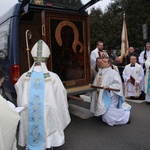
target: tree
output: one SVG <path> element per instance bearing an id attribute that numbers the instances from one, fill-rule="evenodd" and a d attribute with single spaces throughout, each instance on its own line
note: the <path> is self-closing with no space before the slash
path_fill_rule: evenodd
<path id="1" fill-rule="evenodd" d="M 95 49 L 97 41 L 103 41 L 103 31 L 101 30 L 102 22 L 102 12 L 100 8 L 97 9 L 93 8 L 92 9 L 90 15 L 90 38 L 91 50 L 94 49 Z"/>
<path id="2" fill-rule="evenodd" d="M 148 39 L 144 42 L 143 37 L 142 25 L 146 23 L 148 28 L 148 34 L 149 36 L 150 30 L 150 17 L 149 13 L 150 9 L 150 1 L 148 0 L 142 1 L 144 0 L 113 0 L 113 1 L 107 8 L 103 14 L 102 11 L 99 15 L 101 16 L 96 15 L 96 11 L 98 14 L 98 10 L 94 10 L 90 12 L 95 14 L 90 14 L 90 18 L 91 24 L 90 22 L 91 36 L 91 46 L 92 48 L 96 40 L 102 39 L 102 40 L 105 44 L 106 48 L 115 49 L 119 49 L 121 45 L 121 36 L 123 20 L 123 16 L 124 12 L 126 15 L 126 19 L 127 29 L 128 33 L 129 45 L 137 48 L 140 47 L 144 46 L 146 41 L 150 41 L 150 37 L 148 36 Z"/>
<path id="3" fill-rule="evenodd" d="M 145 1 L 139 0 L 133 1 L 135 0 L 128 0 L 126 4 L 126 5 L 125 9 L 127 18 L 128 26 L 129 41 L 130 45 L 132 45 L 136 47 L 141 47 L 145 45 L 145 41 L 143 39 L 142 25 L 146 23 L 148 27 L 148 33 L 150 33 L 150 18 L 149 13 L 150 9 L 150 1 L 146 0 Z M 148 37 L 147 41 L 149 41 L 150 39 L 150 37 Z"/>
<path id="4" fill-rule="evenodd" d="M 104 26 L 103 30 L 105 34 L 105 39 L 104 39 L 106 43 L 108 49 L 115 49 L 120 47 L 121 39 L 122 26 L 123 20 L 123 13 L 121 5 L 117 2 L 118 3 L 113 3 L 107 7 L 106 11 L 103 15 L 103 26 Z"/>
<path id="5" fill-rule="evenodd" d="M 122 27 L 123 17 L 122 8 L 118 2 L 117 3 L 113 3 L 108 6 L 105 13 L 98 9 L 94 9 L 92 10 L 90 15 L 90 19 L 91 41 L 91 48 L 93 48 L 93 47 L 96 42 L 96 41 L 101 40 L 104 42 L 105 49 L 115 49 L 120 47 L 121 39 L 121 35 Z"/>

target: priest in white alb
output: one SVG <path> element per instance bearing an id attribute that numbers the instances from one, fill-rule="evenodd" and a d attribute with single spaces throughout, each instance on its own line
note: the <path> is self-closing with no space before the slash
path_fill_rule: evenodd
<path id="1" fill-rule="evenodd" d="M 16 134 L 18 123 L 20 119 L 20 117 L 18 113 L 13 109 L 10 107 L 7 100 L 3 98 L 1 94 L 0 95 L 0 150 L 17 150 Z M 0 69 L 0 88 L 4 80 L 4 74 Z"/>
<path id="2" fill-rule="evenodd" d="M 144 71 L 142 67 L 142 66 L 137 63 L 137 58 L 136 54 L 132 54 L 130 57 L 130 64 L 126 65 L 124 70 L 123 71 L 123 75 L 122 73 L 123 77 L 125 86 L 125 97 L 129 98 L 133 97 L 134 98 L 139 98 L 139 97 L 141 94 L 143 90 L 144 84 Z"/>
<path id="3" fill-rule="evenodd" d="M 95 116 L 99 116 L 102 115 L 102 120 L 108 124 L 108 125 L 112 126 L 116 125 L 120 125 L 128 123 L 130 118 L 130 111 L 131 107 L 129 104 L 125 103 L 123 99 L 122 84 L 121 78 L 118 72 L 112 69 L 111 67 L 112 63 L 112 59 L 108 57 L 109 58 L 104 58 L 102 63 L 102 67 L 101 71 L 99 71 L 93 83 L 93 85 L 97 87 L 101 87 L 101 89 L 97 88 L 97 91 L 94 92 L 92 98 L 90 110 Z"/>
<path id="4" fill-rule="evenodd" d="M 139 63 L 144 67 L 145 62 L 146 60 L 150 55 L 150 42 L 147 42 L 146 45 L 146 49 L 140 53 L 139 59 Z"/>
<path id="5" fill-rule="evenodd" d="M 46 62 L 50 54 L 50 50 L 46 43 L 42 40 L 40 40 L 32 47 L 31 54 L 34 60 L 34 64 L 32 66 L 29 71 L 23 74 L 15 85 L 16 90 L 17 94 L 17 105 L 21 107 L 25 107 L 25 109 L 21 112 L 21 116 L 19 132 L 19 146 L 26 146 L 30 149 L 35 150 L 42 150 L 49 149 L 52 147 L 57 147 L 62 145 L 65 141 L 64 130 L 70 122 L 70 117 L 68 109 L 67 95 L 66 90 L 63 85 L 59 77 L 55 73 L 48 71 L 46 66 Z"/>
<path id="6" fill-rule="evenodd" d="M 145 94 L 145 99 L 148 103 L 149 105 L 150 103 L 150 56 L 148 56 L 147 60 L 145 62 L 146 71 L 145 80 L 145 92 L 146 96 Z"/>
<path id="7" fill-rule="evenodd" d="M 99 57 L 104 58 L 105 57 L 109 57 L 108 52 L 107 54 L 106 50 L 103 50 L 103 42 L 102 41 L 98 41 L 97 43 L 97 47 L 92 51 L 90 57 L 91 67 L 94 67 L 96 64 L 96 58 Z"/>
<path id="8" fill-rule="evenodd" d="M 1 106 L 0 111 L 0 150 L 17 150 L 16 134 L 18 123 L 20 119 L 20 117 L 18 113 L 10 107 L 6 100 L 7 99 L 4 99 L 0 94 L 0 108 Z"/>

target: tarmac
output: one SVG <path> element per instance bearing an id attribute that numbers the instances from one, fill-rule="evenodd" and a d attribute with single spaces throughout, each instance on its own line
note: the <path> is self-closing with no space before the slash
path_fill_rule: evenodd
<path id="1" fill-rule="evenodd" d="M 146 102 L 143 100 L 125 100 L 132 106 L 131 113 L 131 119 L 130 117 L 131 122 L 130 124 L 115 126 L 112 127 L 102 122 L 101 117 L 95 117 L 91 114 L 89 110 L 90 106 L 90 102 L 87 96 L 84 101 L 76 101 L 70 100 L 69 103 L 69 109 L 71 117 L 71 122 L 65 130 L 65 141 L 64 145 L 61 146 L 56 148 L 54 146 L 53 150 L 150 150 L 150 114 L 150 105 Z M 24 150 L 26 149 L 18 146 L 18 150 Z"/>

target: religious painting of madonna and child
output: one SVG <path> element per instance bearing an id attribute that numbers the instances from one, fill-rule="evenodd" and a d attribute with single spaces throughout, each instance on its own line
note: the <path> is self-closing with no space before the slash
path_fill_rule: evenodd
<path id="1" fill-rule="evenodd" d="M 88 67 L 89 67 L 86 58 L 88 58 L 88 47 L 86 43 L 87 43 L 85 27 L 85 21 L 81 20 L 77 18 L 76 19 L 72 19 L 70 15 L 69 17 L 68 15 L 69 19 L 65 19 L 68 16 L 63 16 L 64 19 L 59 18 L 57 18 L 57 14 L 55 17 L 49 17 L 49 25 L 50 31 L 49 29 L 50 39 L 51 50 L 52 56 L 51 55 L 52 67 L 52 71 L 56 73 L 66 85 L 76 85 L 77 82 L 83 83 L 87 81 Z"/>

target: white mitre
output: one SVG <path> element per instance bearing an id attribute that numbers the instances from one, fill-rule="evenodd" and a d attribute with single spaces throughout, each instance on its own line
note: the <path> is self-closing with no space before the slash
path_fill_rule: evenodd
<path id="1" fill-rule="evenodd" d="M 50 50 L 48 46 L 43 40 L 39 40 L 33 47 L 31 51 L 31 54 L 34 60 L 34 62 L 46 62 L 50 55 Z"/>
<path id="2" fill-rule="evenodd" d="M 46 63 L 48 58 L 49 58 L 50 54 L 50 50 L 48 46 L 43 40 L 38 40 L 40 41 L 36 42 L 31 51 L 31 54 L 34 60 L 34 62 L 32 66 L 29 70 L 26 76 L 24 77 L 27 79 L 29 79 L 33 70 L 34 67 L 36 63 L 40 63 L 41 65 L 45 80 L 48 79 L 50 79 L 50 75 L 45 63 Z"/>

